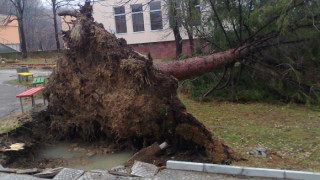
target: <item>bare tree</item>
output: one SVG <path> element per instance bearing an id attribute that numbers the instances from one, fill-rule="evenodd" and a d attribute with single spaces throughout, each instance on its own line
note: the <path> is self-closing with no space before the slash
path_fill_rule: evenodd
<path id="1" fill-rule="evenodd" d="M 10 2 L 6 0 L 0 0 L 0 14 L 5 14 L 5 15 L 10 13 Z"/>
<path id="2" fill-rule="evenodd" d="M 47 0 L 50 5 L 51 5 L 52 9 L 53 18 L 54 24 L 55 36 L 56 42 L 56 46 L 59 53 L 60 49 L 59 33 L 57 19 L 57 13 L 58 9 L 64 6 L 73 5 L 71 4 L 78 2 L 75 0 Z"/>
<path id="3" fill-rule="evenodd" d="M 27 58 L 27 50 L 25 34 L 24 29 L 24 12 L 25 8 L 26 0 L 9 0 L 13 6 L 12 7 L 14 8 L 13 15 L 15 15 L 18 22 L 19 28 L 20 42 L 20 46 L 23 58 Z"/>
<path id="4" fill-rule="evenodd" d="M 55 32 L 53 26 L 51 11 L 43 6 L 41 0 L 28 0 L 28 3 L 26 4 L 25 11 L 25 18 L 24 22 L 26 35 L 27 46 L 28 51 L 45 50 L 51 50 L 56 48 L 54 34 Z M 58 30 L 60 24 L 58 22 Z"/>

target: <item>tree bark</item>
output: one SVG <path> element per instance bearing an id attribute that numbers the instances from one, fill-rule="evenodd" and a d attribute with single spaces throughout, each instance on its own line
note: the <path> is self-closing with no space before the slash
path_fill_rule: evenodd
<path id="1" fill-rule="evenodd" d="M 23 22 L 24 23 L 23 19 L 24 17 L 24 13 L 25 1 L 21 0 L 10 0 L 11 3 L 15 9 L 16 13 L 15 15 L 17 18 L 18 24 L 19 28 L 18 26 L 19 33 L 20 45 L 22 56 L 24 59 L 27 58 L 27 48 L 25 35 L 24 28 Z"/>
<path id="2" fill-rule="evenodd" d="M 183 44 L 181 36 L 179 31 L 179 27 L 176 25 L 177 26 L 173 27 L 174 37 L 175 37 L 176 51 L 176 59 L 178 59 L 178 58 L 182 53 L 182 48 Z"/>
<path id="3" fill-rule="evenodd" d="M 241 48 L 227 50 L 227 51 L 217 53 L 210 55 L 199 57 L 190 58 L 185 60 L 178 61 L 166 62 L 154 63 L 154 68 L 165 74 L 173 76 L 179 80 L 183 80 L 191 78 L 197 76 L 199 76 L 217 69 L 230 65 L 240 58 L 244 56 L 248 53 L 248 47 L 239 47 Z"/>
<path id="4" fill-rule="evenodd" d="M 194 54 L 194 44 L 193 33 L 188 32 L 189 43 L 191 44 L 189 44 L 190 46 L 191 55 L 194 56 L 195 52 Z"/>
<path id="5" fill-rule="evenodd" d="M 170 1 L 169 3 L 171 15 L 170 13 L 171 18 L 170 16 L 171 21 L 171 25 L 170 25 L 173 31 L 175 39 L 176 49 L 176 60 L 182 53 L 182 48 L 183 44 L 182 38 L 180 34 L 177 18 L 177 14 L 176 5 L 174 1 Z"/>
<path id="6" fill-rule="evenodd" d="M 56 0 L 52 0 L 52 4 L 53 16 L 54 23 L 55 35 L 56 43 L 57 51 L 60 52 L 60 44 L 58 34 L 57 18 L 56 9 Z"/>
<path id="7" fill-rule="evenodd" d="M 22 56 L 24 59 L 27 58 L 27 52 L 26 41 L 25 34 L 24 30 L 23 21 L 22 17 L 18 19 L 19 30 L 20 36 L 20 45 Z"/>

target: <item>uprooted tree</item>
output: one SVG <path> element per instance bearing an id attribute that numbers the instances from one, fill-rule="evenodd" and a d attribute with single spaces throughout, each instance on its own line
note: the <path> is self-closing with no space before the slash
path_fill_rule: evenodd
<path id="1" fill-rule="evenodd" d="M 177 79 L 170 75 L 170 68 L 164 64 L 153 66 L 152 60 L 142 56 L 132 50 L 123 39 L 118 39 L 103 28 L 101 24 L 95 23 L 92 17 L 92 7 L 88 3 L 81 9 L 74 27 L 69 31 L 64 33 L 64 39 L 69 49 L 65 52 L 64 57 L 58 60 L 57 66 L 54 70 L 46 87 L 45 93 L 49 101 L 48 110 L 51 117 L 51 129 L 57 137 L 66 137 L 79 138 L 87 140 L 105 139 L 130 148 L 140 149 L 153 143 L 165 141 L 177 149 L 196 151 L 205 154 L 213 162 L 221 163 L 230 161 L 236 158 L 232 150 L 217 138 L 196 119 L 186 111 L 185 107 L 177 97 L 177 91 L 178 83 Z"/>
<path id="2" fill-rule="evenodd" d="M 268 40 L 267 36 L 248 44 L 242 43 L 238 48 L 234 48 L 211 55 L 179 61 L 153 64 L 151 59 L 134 52 L 126 43 L 125 39 L 118 39 L 104 29 L 102 25 L 94 22 L 92 15 L 92 8 L 88 2 L 81 8 L 80 13 L 74 12 L 63 12 L 59 15 L 70 15 L 78 17 L 71 30 L 64 33 L 64 40 L 68 47 L 63 58 L 59 59 L 46 88 L 45 94 L 49 101 L 48 109 L 51 119 L 51 131 L 59 138 L 66 137 L 79 138 L 87 140 L 97 140 L 101 138 L 127 148 L 141 149 L 155 142 L 167 141 L 175 150 L 192 150 L 204 155 L 212 162 L 225 163 L 237 159 L 233 151 L 215 136 L 202 124 L 186 111 L 185 107 L 177 97 L 178 81 L 203 74 L 219 68 L 232 65 L 237 61 L 259 48 Z"/>

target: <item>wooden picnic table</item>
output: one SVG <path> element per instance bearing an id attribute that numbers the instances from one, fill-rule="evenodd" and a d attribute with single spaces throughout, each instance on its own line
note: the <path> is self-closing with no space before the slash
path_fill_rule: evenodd
<path id="1" fill-rule="evenodd" d="M 22 113 L 24 113 L 22 102 L 22 98 L 25 97 L 31 97 L 32 101 L 32 106 L 33 108 L 35 104 L 34 97 L 33 95 L 43 90 L 44 89 L 46 88 L 44 87 L 36 87 L 32 88 L 22 93 L 17 95 L 17 96 L 15 97 L 20 98 L 20 102 Z M 43 96 L 44 103 L 45 105 L 45 100 Z"/>
<path id="2" fill-rule="evenodd" d="M 34 73 L 22 72 L 24 73 L 18 73 L 18 79 L 20 83 L 21 81 L 21 76 L 26 77 L 26 81 L 28 81 L 28 77 L 31 76 L 33 77 Z"/>

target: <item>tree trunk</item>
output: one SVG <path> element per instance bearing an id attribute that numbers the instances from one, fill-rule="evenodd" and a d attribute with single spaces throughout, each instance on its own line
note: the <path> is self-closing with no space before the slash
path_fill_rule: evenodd
<path id="1" fill-rule="evenodd" d="M 183 44 L 182 37 L 181 37 L 178 23 L 177 18 L 176 2 L 171 0 L 170 2 L 169 0 L 170 12 L 170 20 L 171 24 L 170 25 L 173 31 L 175 40 L 176 48 L 176 59 L 180 58 L 179 57 L 182 53 Z"/>
<path id="2" fill-rule="evenodd" d="M 186 28 L 189 40 L 190 49 L 192 57 L 193 55 L 194 57 L 194 47 L 193 30 L 194 23 L 193 20 L 193 16 L 194 14 L 192 13 L 193 9 L 195 6 L 195 1 L 187 1 L 187 15 L 185 24 L 185 28 Z"/>
<path id="3" fill-rule="evenodd" d="M 231 49 L 226 51 L 205 56 L 191 58 L 184 60 L 179 61 L 167 62 L 154 63 L 154 68 L 165 74 L 173 76 L 179 80 L 183 80 L 191 78 L 196 76 L 200 76 L 204 74 L 223 67 L 230 65 L 234 62 L 241 57 L 245 56 L 248 52 L 248 48 L 244 47 L 242 47 L 235 49 Z"/>
<path id="4" fill-rule="evenodd" d="M 173 29 L 175 39 L 176 49 L 176 59 L 180 58 L 179 57 L 182 53 L 183 43 L 180 33 L 179 28 L 178 26 L 174 26 Z"/>
<path id="5" fill-rule="evenodd" d="M 21 17 L 19 18 L 18 19 L 19 32 L 20 36 L 20 45 L 22 56 L 24 59 L 27 58 L 27 50 L 26 41 L 24 29 L 23 22 L 23 18 Z"/>
<path id="6" fill-rule="evenodd" d="M 191 55 L 194 56 L 194 44 L 193 33 L 188 32 L 189 43 L 190 47 Z"/>
<path id="7" fill-rule="evenodd" d="M 52 4 L 53 16 L 54 23 L 55 35 L 56 43 L 57 51 L 60 52 L 60 45 L 58 33 L 57 17 L 56 10 L 56 1 L 54 0 L 52 0 Z"/>

